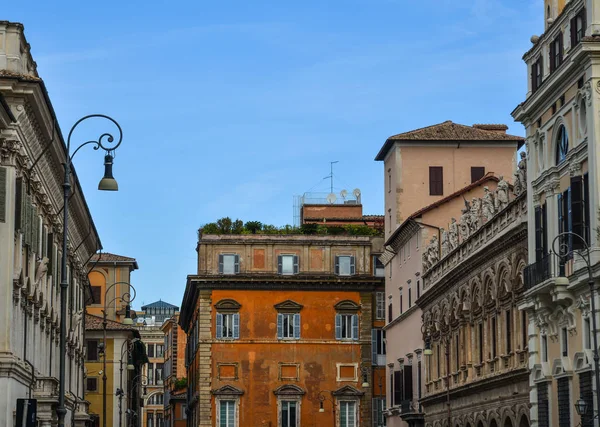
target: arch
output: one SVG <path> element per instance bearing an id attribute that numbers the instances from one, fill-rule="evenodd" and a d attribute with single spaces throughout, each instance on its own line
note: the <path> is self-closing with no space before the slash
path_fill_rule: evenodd
<path id="1" fill-rule="evenodd" d="M 498 427 L 498 424 L 495 418 L 492 418 L 489 425 L 491 427 Z"/>
<path id="2" fill-rule="evenodd" d="M 145 401 L 147 405 L 163 405 L 164 403 L 164 399 L 163 392 L 161 391 L 157 391 L 155 392 L 150 394 L 146 397 L 146 401 Z M 160 396 L 163 396 L 163 403 L 159 403 L 155 402 L 156 398 Z"/>
<path id="3" fill-rule="evenodd" d="M 359 310 L 360 309 L 360 305 L 355 302 L 351 300 L 344 300 L 335 304 L 334 307 L 337 311 L 342 311 L 355 312 Z"/>
<path id="4" fill-rule="evenodd" d="M 523 414 L 520 419 L 519 427 L 529 427 L 529 421 L 526 415 L 524 414 Z"/>
<path id="5" fill-rule="evenodd" d="M 237 300 L 231 299 L 223 299 L 219 301 L 214 305 L 217 310 L 222 311 L 237 311 L 241 308 L 241 304 L 236 301 Z"/>
<path id="6" fill-rule="evenodd" d="M 477 425 L 477 427 L 484 427 L 483 421 L 480 420 Z"/>
<path id="7" fill-rule="evenodd" d="M 555 162 L 556 166 L 566 159 L 567 154 L 569 149 L 569 136 L 565 124 L 557 120 L 556 126 L 558 126 L 556 131 L 554 135 L 554 140 Z"/>
<path id="8" fill-rule="evenodd" d="M 513 425 L 512 421 L 510 417 L 506 417 L 505 421 L 504 422 L 504 427 L 513 427 Z"/>

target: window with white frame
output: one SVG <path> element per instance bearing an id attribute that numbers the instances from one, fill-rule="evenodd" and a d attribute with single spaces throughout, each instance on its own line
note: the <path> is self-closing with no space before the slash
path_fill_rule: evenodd
<path id="1" fill-rule="evenodd" d="M 216 318 L 216 339 L 239 339 L 239 313 L 217 313 Z"/>
<path id="2" fill-rule="evenodd" d="M 345 276 L 354 275 L 355 273 L 355 257 L 348 255 L 342 255 L 338 256 L 335 256 L 335 275 Z"/>
<path id="3" fill-rule="evenodd" d="M 374 275 L 378 277 L 384 277 L 385 275 L 385 268 L 384 264 L 380 261 L 378 256 L 373 256 L 373 261 Z"/>
<path id="4" fill-rule="evenodd" d="M 219 427 L 237 427 L 236 418 L 236 400 L 219 400 Z"/>
<path id="5" fill-rule="evenodd" d="M 149 412 L 148 414 L 147 412 L 147 424 L 146 422 L 147 427 L 154 427 L 154 414 Z"/>
<path id="6" fill-rule="evenodd" d="M 356 416 L 356 401 L 340 401 L 340 417 L 339 419 L 340 423 L 340 427 L 357 427 Z"/>
<path id="7" fill-rule="evenodd" d="M 278 255 L 278 274 L 287 275 L 299 274 L 299 270 L 298 255 Z"/>
<path id="8" fill-rule="evenodd" d="M 358 323 L 358 314 L 348 314 L 338 313 L 336 315 L 335 324 L 336 340 L 359 340 Z"/>
<path id="9" fill-rule="evenodd" d="M 300 313 L 278 313 L 277 322 L 277 339 L 300 339 Z"/>
<path id="10" fill-rule="evenodd" d="M 281 408 L 280 427 L 299 427 L 298 418 L 298 413 L 299 405 L 298 401 L 284 400 L 281 403 Z"/>
<path id="11" fill-rule="evenodd" d="M 219 273 L 224 274 L 238 274 L 240 271 L 239 255 L 235 254 L 219 254 Z"/>
<path id="12" fill-rule="evenodd" d="M 376 319 L 380 320 L 385 319 L 385 293 L 383 292 L 376 292 L 376 312 L 375 310 L 376 315 Z"/>
<path id="13" fill-rule="evenodd" d="M 381 329 L 372 329 L 372 365 L 385 366 L 386 362 L 386 352 L 385 331 Z"/>

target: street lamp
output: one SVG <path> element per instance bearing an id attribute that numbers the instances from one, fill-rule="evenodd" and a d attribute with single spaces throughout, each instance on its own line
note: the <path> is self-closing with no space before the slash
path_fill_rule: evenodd
<path id="1" fill-rule="evenodd" d="M 447 336 L 441 333 L 439 334 L 440 340 L 444 342 L 446 365 L 446 398 L 447 412 L 448 426 L 452 426 L 450 395 L 450 353 L 449 348 L 451 335 L 449 330 Z M 431 356 L 433 353 L 431 346 L 431 330 L 434 326 L 439 329 L 440 322 L 431 319 L 428 324 L 423 324 L 421 327 L 421 332 L 424 336 L 424 350 L 423 352 L 425 356 Z"/>
<path id="2" fill-rule="evenodd" d="M 60 322 L 59 380 L 59 398 L 56 410 L 59 427 L 64 427 L 64 422 L 67 411 L 65 407 L 65 359 L 67 351 L 66 346 L 66 315 L 68 286 L 67 269 L 68 210 L 68 202 L 71 189 L 70 176 L 73 156 L 83 147 L 91 144 L 95 150 L 102 149 L 106 151 L 105 162 L 105 176 L 100 182 L 98 190 L 117 191 L 116 181 L 112 178 L 112 154 L 122 141 L 122 131 L 120 126 L 115 120 L 108 116 L 99 114 L 92 114 L 79 119 L 73 126 L 68 134 L 66 156 L 66 161 L 64 167 L 63 198 L 63 233 L 61 265 Z M 85 142 L 80 145 L 70 155 L 71 139 L 73 132 L 78 125 L 89 118 L 104 118 L 115 124 L 119 133 L 117 142 L 110 133 L 103 133 L 98 139 Z M 104 145 L 105 141 L 114 145 L 109 147 Z M 107 161 L 110 156 L 110 167 L 106 165 Z M 106 172 L 111 172 L 109 177 Z"/>
<path id="3" fill-rule="evenodd" d="M 121 357 L 119 361 L 119 381 L 120 383 L 116 393 L 119 399 L 119 427 L 121 427 L 122 423 L 122 399 L 124 395 L 123 386 L 123 361 L 124 353 L 126 352 L 128 357 L 127 360 L 126 368 L 129 372 L 135 370 L 135 366 L 133 364 L 129 354 L 129 348 L 125 348 L 125 344 L 129 344 L 140 340 L 137 338 L 135 338 L 131 341 L 127 340 L 123 342 L 121 349 Z"/>
<path id="4" fill-rule="evenodd" d="M 361 385 L 363 388 L 367 388 L 370 386 L 368 381 L 368 377 L 369 369 L 367 366 L 362 366 L 361 369 L 362 377 L 363 381 Z"/>
<path id="5" fill-rule="evenodd" d="M 106 336 L 108 320 L 107 319 L 107 311 L 110 304 L 119 300 L 126 303 L 125 318 L 123 322 L 124 325 L 132 325 L 133 321 L 130 317 L 130 303 L 135 299 L 136 293 L 135 288 L 129 283 L 124 281 L 120 281 L 114 283 L 106 289 L 104 296 L 103 319 L 103 346 L 104 350 L 103 365 L 103 373 L 102 377 L 103 385 L 103 427 L 106 427 L 107 415 L 107 401 L 106 384 L 107 380 L 106 369 L 106 346 L 107 336 Z M 133 292 L 132 296 L 129 291 L 120 296 L 117 296 L 110 301 L 107 302 L 107 296 L 110 290 L 117 285 L 127 285 Z"/>
<path id="6" fill-rule="evenodd" d="M 325 412 L 324 405 L 324 401 L 327 400 L 331 402 L 332 403 L 333 423 L 334 427 L 336 423 L 336 408 L 335 401 L 333 397 L 333 392 L 332 392 L 328 390 L 321 390 L 318 394 L 319 401 L 320 405 L 319 410 L 320 414 Z M 330 393 L 331 398 L 330 396 L 329 398 L 323 393 L 327 393 L 326 392 Z"/>
<path id="7" fill-rule="evenodd" d="M 598 351 L 596 313 L 594 294 L 595 280 L 594 282 L 591 259 L 591 249 L 585 238 L 578 234 L 573 232 L 564 232 L 557 235 L 552 242 L 552 252 L 558 256 L 563 266 L 569 254 L 577 254 L 586 264 L 588 275 L 588 283 L 590 291 L 593 343 L 594 375 L 595 373 L 597 409 L 600 412 L 600 376 L 599 363 L 600 357 Z M 568 285 L 569 281 L 564 268 L 559 270 L 559 274 L 565 274 L 565 276 L 560 276 L 556 280 Z M 585 407 L 576 407 L 576 409 L 585 409 L 587 412 L 587 401 Z M 578 250 L 573 250 L 573 244 L 577 245 Z M 558 241 L 558 252 L 555 246 Z M 578 403 L 584 400 L 579 398 Z"/>
<path id="8" fill-rule="evenodd" d="M 579 416 L 584 416 L 588 413 L 587 412 L 588 405 L 586 401 L 580 398 L 575 403 L 575 407 L 576 411 Z"/>

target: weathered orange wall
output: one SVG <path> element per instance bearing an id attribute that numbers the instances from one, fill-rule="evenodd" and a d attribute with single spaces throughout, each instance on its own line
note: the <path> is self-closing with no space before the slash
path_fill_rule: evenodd
<path id="1" fill-rule="evenodd" d="M 332 426 L 331 402 L 325 401 L 326 413 L 319 413 L 319 390 L 335 390 L 347 384 L 361 390 L 362 379 L 359 371 L 357 381 L 347 382 L 336 381 L 338 363 L 361 363 L 361 341 L 345 342 L 335 340 L 335 303 L 344 300 L 350 300 L 360 304 L 360 296 L 358 292 L 269 291 L 237 291 L 213 290 L 212 305 L 223 299 L 234 298 L 240 305 L 240 341 L 219 341 L 212 344 L 213 390 L 229 384 L 245 391 L 240 408 L 240 425 L 263 426 L 277 426 L 277 396 L 272 392 L 284 384 L 295 384 L 306 391 L 301 404 L 301 421 L 303 426 Z M 301 342 L 277 340 L 277 310 L 272 306 L 289 299 L 305 306 L 301 311 Z M 300 364 L 298 381 L 279 380 L 279 362 Z M 238 363 L 238 380 L 219 380 L 218 375 L 218 363 Z M 359 338 L 370 341 L 371 323 L 368 324 L 369 336 Z M 212 311 L 212 321 L 215 325 L 216 310 Z M 216 417 L 214 404 L 212 417 Z"/>

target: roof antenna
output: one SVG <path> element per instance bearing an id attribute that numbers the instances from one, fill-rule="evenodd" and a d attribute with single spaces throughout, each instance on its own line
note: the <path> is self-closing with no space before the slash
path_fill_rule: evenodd
<path id="1" fill-rule="evenodd" d="M 338 161 L 331 161 L 330 164 L 330 175 L 327 176 L 323 179 L 330 179 L 330 193 L 333 193 L 333 164 L 340 162 Z"/>

